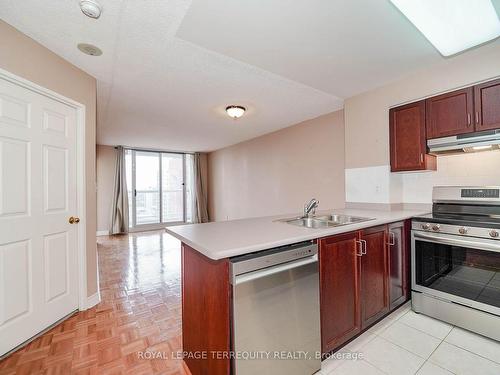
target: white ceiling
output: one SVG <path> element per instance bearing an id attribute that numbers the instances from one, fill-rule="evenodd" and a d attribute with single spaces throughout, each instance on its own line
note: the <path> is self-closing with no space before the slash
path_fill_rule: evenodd
<path id="1" fill-rule="evenodd" d="M 1 0 L 0 18 L 12 25 L 97 78 L 98 82 L 98 143 L 178 150 L 213 150 L 267 133 L 341 108 L 345 97 L 379 86 L 421 67 L 441 61 L 441 57 L 417 30 L 386 0 L 310 0 L 306 1 L 272 0 L 235 1 L 229 0 L 99 0 L 105 10 L 99 20 L 88 19 L 79 11 L 78 0 Z M 249 112 L 236 122 L 225 115 L 224 107 L 231 104 L 245 105 Z M 99 57 L 85 56 L 75 46 L 81 42 L 96 44 L 105 52 Z"/>

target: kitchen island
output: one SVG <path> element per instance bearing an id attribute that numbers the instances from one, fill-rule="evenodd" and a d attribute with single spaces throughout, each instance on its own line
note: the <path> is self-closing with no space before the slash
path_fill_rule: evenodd
<path id="1" fill-rule="evenodd" d="M 339 347 L 379 320 L 408 299 L 408 241 L 409 227 L 407 219 L 428 212 L 408 210 L 386 211 L 349 209 L 323 211 L 332 213 L 370 218 L 371 220 L 341 226 L 317 229 L 296 226 L 280 221 L 285 218 L 292 218 L 300 215 L 287 215 L 168 227 L 165 231 L 182 241 L 182 273 L 183 349 L 185 353 L 185 361 L 193 374 L 231 374 L 233 362 L 233 316 L 230 259 L 247 254 L 308 241 L 318 245 L 319 265 L 319 281 L 321 313 L 321 353 L 326 354 Z"/>

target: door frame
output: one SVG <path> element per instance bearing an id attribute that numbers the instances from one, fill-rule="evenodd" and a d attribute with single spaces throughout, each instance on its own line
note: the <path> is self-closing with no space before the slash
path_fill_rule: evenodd
<path id="1" fill-rule="evenodd" d="M 87 295 L 87 275 L 86 252 L 86 198 L 85 149 L 86 145 L 85 138 L 85 118 L 86 106 L 80 103 L 10 72 L 0 68 L 0 78 L 14 84 L 69 106 L 76 110 L 76 157 L 77 169 L 76 173 L 77 181 L 77 212 L 75 213 L 80 219 L 80 225 L 77 225 L 77 239 L 78 249 L 77 260 L 78 282 L 78 308 L 80 311 L 85 310 L 89 307 L 89 298 Z M 96 294 L 97 294 L 100 300 L 99 286 Z M 99 279 L 97 268 L 97 280 Z"/>

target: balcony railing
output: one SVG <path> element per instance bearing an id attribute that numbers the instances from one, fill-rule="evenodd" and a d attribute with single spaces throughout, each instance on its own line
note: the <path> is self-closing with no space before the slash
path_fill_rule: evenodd
<path id="1" fill-rule="evenodd" d="M 163 206 L 161 218 L 160 217 L 160 199 L 159 190 L 136 190 L 136 195 L 135 199 L 136 205 L 136 225 L 160 223 L 160 218 L 162 222 L 175 222 L 184 220 L 183 203 L 183 189 L 177 189 L 175 190 L 163 190 L 162 203 Z M 132 195 L 129 190 L 129 202 L 131 202 Z"/>

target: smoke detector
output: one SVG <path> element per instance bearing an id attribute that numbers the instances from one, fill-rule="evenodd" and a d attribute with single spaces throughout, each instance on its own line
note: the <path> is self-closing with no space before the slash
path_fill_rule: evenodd
<path id="1" fill-rule="evenodd" d="M 77 46 L 80 51 L 88 55 L 93 56 L 98 56 L 102 55 L 102 50 L 95 46 L 90 44 L 84 43 L 79 43 Z"/>
<path id="2" fill-rule="evenodd" d="M 102 12 L 102 8 L 98 2 L 94 0 L 81 0 L 79 4 L 82 12 L 87 16 L 94 19 L 98 19 L 100 16 Z"/>

